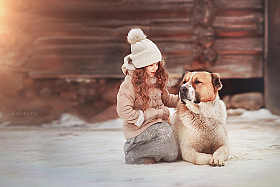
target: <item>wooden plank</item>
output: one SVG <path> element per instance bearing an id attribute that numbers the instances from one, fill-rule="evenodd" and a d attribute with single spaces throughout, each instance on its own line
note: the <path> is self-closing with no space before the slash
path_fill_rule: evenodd
<path id="1" fill-rule="evenodd" d="M 34 55 L 43 55 L 55 53 L 59 55 L 71 55 L 75 56 L 79 55 L 112 54 L 121 54 L 127 52 L 129 53 L 129 45 L 124 42 L 104 42 L 100 39 L 93 37 L 48 37 L 36 41 L 34 46 L 29 49 L 34 52 Z M 236 38 L 234 39 L 217 39 L 214 44 L 214 47 L 218 54 L 262 54 L 263 46 L 263 38 L 248 38 L 242 39 Z M 190 54 L 193 49 L 193 45 L 191 40 L 186 40 L 163 38 L 158 38 L 154 40 L 157 45 L 162 52 L 167 55 L 176 54 Z"/>
<path id="2" fill-rule="evenodd" d="M 219 55 L 216 63 L 215 66 L 206 69 L 207 71 L 220 73 L 219 74 L 224 78 L 262 78 L 263 76 L 262 63 L 263 58 L 262 55 Z"/>
<path id="3" fill-rule="evenodd" d="M 263 9 L 263 0 L 230 0 L 214 0 L 214 3 L 217 8 L 222 9 L 232 9 L 236 8 L 241 9 Z"/>
<path id="4" fill-rule="evenodd" d="M 122 20 L 113 20 L 106 22 L 98 20 L 74 20 L 52 19 L 48 19 L 44 18 L 40 19 L 30 20 L 26 28 L 26 32 L 35 37 L 40 39 L 40 37 L 58 36 L 69 37 L 83 36 L 98 37 L 104 39 L 108 38 L 112 39 L 114 37 L 120 41 L 125 40 L 127 33 L 133 26 L 137 25 L 141 27 L 145 32 L 145 33 L 154 38 L 159 37 L 166 37 L 168 34 L 168 37 L 184 37 L 186 34 L 190 38 L 192 27 L 189 23 L 189 19 L 169 19 L 165 20 L 161 19 L 150 19 L 142 23 L 141 20 L 132 20 L 128 21 Z"/>
<path id="5" fill-rule="evenodd" d="M 193 0 L 101 0 L 103 1 L 97 0 L 59 0 L 61 1 L 53 0 L 42 0 L 38 1 L 28 0 L 18 0 L 16 1 L 6 1 L 6 6 L 13 10 L 21 10 L 23 11 L 28 9 L 33 11 L 40 12 L 45 11 L 43 12 L 49 11 L 49 12 L 53 11 L 54 13 L 60 10 L 72 12 L 73 11 L 79 11 L 81 12 L 100 8 L 112 7 L 129 6 L 133 7 L 138 5 L 138 9 L 145 8 L 149 8 L 149 6 L 160 6 L 161 4 L 165 5 L 169 5 L 176 4 L 181 6 L 187 4 L 190 9 L 193 5 Z M 236 1 L 228 0 L 213 0 L 215 6 L 220 9 L 231 9 L 235 8 L 242 9 L 263 9 L 263 0 L 234 0 Z"/>
<path id="6" fill-rule="evenodd" d="M 263 39 L 261 38 L 248 38 L 242 39 L 238 38 L 234 38 L 232 39 L 219 39 L 215 40 L 214 47 L 218 54 L 238 54 L 236 55 L 243 54 L 262 54 L 263 52 Z M 157 44 L 164 54 L 168 55 L 181 54 L 191 54 L 191 53 L 194 48 L 192 43 L 191 42 L 183 41 L 168 41 L 168 39 L 162 39 L 161 41 L 157 39 Z"/>
<path id="7" fill-rule="evenodd" d="M 263 33 L 263 13 L 257 12 L 248 12 L 248 14 L 239 16 L 216 16 L 213 24 L 217 37 L 232 37 L 257 36 L 262 37 Z"/>
<path id="8" fill-rule="evenodd" d="M 215 48 L 218 54 L 262 54 L 263 52 L 263 38 L 235 38 L 233 39 L 217 39 L 214 44 L 214 48 Z"/>
<path id="9" fill-rule="evenodd" d="M 47 60 L 49 56 L 33 57 L 31 60 L 30 66 L 26 68 L 29 70 L 30 76 L 35 78 L 66 77 L 80 77 L 78 76 L 87 77 L 109 77 L 107 78 L 123 77 L 121 70 L 122 61 L 123 57 L 118 56 L 118 58 L 114 59 L 115 63 L 112 63 L 112 57 L 110 56 L 99 55 L 90 57 L 84 56 L 73 57 L 61 56 L 57 56 L 59 65 L 54 68 L 49 66 L 49 62 Z"/>
<path id="10" fill-rule="evenodd" d="M 61 56 L 81 56 L 83 55 L 88 56 L 100 54 L 107 55 L 118 55 L 127 52 L 129 52 L 129 45 L 124 43 L 98 43 L 94 44 L 85 44 L 65 45 L 55 45 L 41 46 L 37 48 L 35 46 L 34 51 L 34 56 L 40 56 L 50 54 L 54 54 L 54 53 Z M 33 48 L 29 49 L 33 51 Z"/>
<path id="11" fill-rule="evenodd" d="M 36 57 L 31 60 L 33 62 L 31 67 L 27 67 L 29 70 L 31 76 L 36 78 L 51 77 L 78 77 L 79 75 L 85 77 L 101 77 L 122 78 L 123 76 L 122 71 L 121 73 L 122 57 L 119 55 L 113 56 L 107 56 L 101 55 L 97 56 L 87 57 L 86 56 L 74 57 L 64 56 L 60 57 L 60 65 L 58 69 L 50 70 L 46 64 L 46 57 Z M 203 70 L 220 73 L 223 78 L 261 78 L 263 73 L 262 72 L 262 55 L 219 55 L 219 56 L 214 67 L 206 68 Z M 192 61 L 191 55 L 169 55 L 166 60 L 166 67 L 168 71 L 172 77 L 180 78 L 185 70 L 193 70 L 190 65 L 191 59 Z M 112 59 L 114 59 L 116 63 L 112 63 Z"/>
<path id="12" fill-rule="evenodd" d="M 117 38 L 125 38 L 128 31 L 133 25 L 137 25 L 143 28 L 144 31 L 150 36 L 155 38 L 158 37 L 175 37 L 179 38 L 186 37 L 191 38 L 193 28 L 188 19 L 175 18 L 161 19 L 147 19 L 144 23 L 141 19 L 129 20 L 112 20 L 108 21 L 100 20 L 69 20 L 49 18 L 39 18 L 33 19 L 30 16 L 18 15 L 18 18 L 23 16 L 26 20 L 25 31 L 26 32 L 35 37 L 64 35 L 65 36 L 77 35 L 81 36 L 104 36 L 109 37 L 114 36 Z M 229 16 L 217 16 L 214 22 L 213 26 L 216 31 L 216 37 L 228 37 L 226 36 L 235 37 L 246 36 L 248 37 L 257 36 L 261 37 L 263 33 L 263 25 L 262 14 L 251 14 L 249 13 L 245 16 L 237 16 L 233 17 Z"/>
<path id="13" fill-rule="evenodd" d="M 193 0 L 101 0 L 103 1 L 97 0 L 64 0 L 59 1 L 55 0 L 42 0 L 38 1 L 28 0 L 18 0 L 16 1 L 7 1 L 5 6 L 11 10 L 20 10 L 25 11 L 21 7 L 25 5 L 26 6 L 28 5 L 29 9 L 33 11 L 39 12 L 39 10 L 48 11 L 53 10 L 54 13 L 60 11 L 68 11 L 70 12 L 85 11 L 103 8 L 103 10 L 107 10 L 115 8 L 123 7 L 127 7 L 129 6 L 133 9 L 148 9 L 162 6 L 169 7 L 166 5 L 188 5 L 189 8 L 191 8 L 193 4 Z"/>
<path id="14" fill-rule="evenodd" d="M 95 4 L 88 1 L 84 2 L 76 1 L 71 1 L 66 3 L 62 1 L 54 1 L 56 2 L 51 4 L 49 1 L 46 3 L 42 3 L 41 1 L 37 4 L 35 3 L 30 11 L 31 12 L 36 14 L 50 17 L 54 17 L 67 19 L 84 18 L 107 19 L 127 19 L 152 18 L 164 18 L 167 14 L 169 18 L 170 17 L 188 17 L 188 13 L 191 7 L 192 7 L 192 3 L 181 2 L 171 1 L 173 2 L 154 3 L 150 3 L 146 5 L 141 2 L 141 6 L 139 6 L 139 2 L 134 4 L 132 0 L 128 2 L 115 5 L 114 4 L 107 6 L 99 6 Z"/>
<path id="15" fill-rule="evenodd" d="M 117 19 L 137 19 L 166 18 L 168 14 L 168 18 L 178 18 L 189 17 L 189 12 L 193 6 L 193 1 L 184 1 L 180 0 L 170 1 L 163 0 L 155 1 L 144 1 L 126 0 L 128 1 L 120 0 L 113 1 L 111 0 L 102 1 L 74 0 L 69 1 L 46 0 L 34 1 L 28 0 L 26 1 L 20 0 L 18 1 L 9 1 L 7 6 L 10 10 L 23 11 L 39 15 L 50 17 L 69 19 L 73 20 L 74 19 L 106 19 L 111 20 L 112 18 Z M 263 0 L 248 0 L 244 1 L 240 0 L 237 2 L 229 0 L 216 0 L 214 3 L 217 9 L 218 16 L 221 9 L 222 10 L 228 9 L 223 14 L 233 12 L 238 12 L 238 9 L 245 9 L 249 10 L 256 9 L 262 9 Z M 229 11 L 229 9 L 235 8 L 237 10 Z"/>
<path id="16" fill-rule="evenodd" d="M 220 74 L 222 78 L 226 79 L 227 78 L 262 78 L 263 76 L 262 65 L 262 55 L 219 55 L 217 61 L 213 67 L 202 69 L 203 71 L 207 71 L 219 73 Z M 167 64 L 167 68 L 171 76 L 177 78 L 181 78 L 183 72 L 188 70 L 189 71 L 193 71 L 196 69 L 192 69 L 190 64 L 191 60 L 192 59 L 185 56 L 185 58 L 177 58 L 179 57 L 172 58 L 168 58 Z M 171 59 L 176 59 L 177 63 L 177 66 L 173 66 L 169 64 Z"/>

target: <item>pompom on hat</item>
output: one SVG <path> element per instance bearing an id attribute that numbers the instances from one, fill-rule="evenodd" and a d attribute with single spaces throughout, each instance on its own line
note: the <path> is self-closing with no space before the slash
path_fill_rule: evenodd
<path id="1" fill-rule="evenodd" d="M 152 64 L 158 62 L 162 60 L 162 56 L 160 51 L 158 48 L 151 40 L 147 39 L 147 38 L 143 31 L 139 28 L 134 28 L 129 31 L 127 38 L 128 43 L 131 44 L 131 53 L 129 56 L 132 61 L 132 64 L 137 68 L 141 68 Z"/>

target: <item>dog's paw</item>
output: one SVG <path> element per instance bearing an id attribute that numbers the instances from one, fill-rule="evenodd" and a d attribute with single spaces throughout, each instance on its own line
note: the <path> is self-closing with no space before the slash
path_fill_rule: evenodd
<path id="1" fill-rule="evenodd" d="M 198 154 L 195 160 L 195 163 L 199 165 L 207 165 L 212 158 L 212 155 L 208 154 L 201 153 L 199 154 Z"/>
<path id="2" fill-rule="evenodd" d="M 213 156 L 212 160 L 211 158 L 209 164 L 212 166 L 224 166 L 225 164 L 224 163 L 224 159 L 220 158 L 214 158 Z"/>

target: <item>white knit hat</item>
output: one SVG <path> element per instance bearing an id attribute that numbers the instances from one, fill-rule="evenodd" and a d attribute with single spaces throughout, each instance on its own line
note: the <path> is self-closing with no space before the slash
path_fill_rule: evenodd
<path id="1" fill-rule="evenodd" d="M 128 56 L 131 58 L 133 65 L 137 68 L 141 68 L 152 64 L 158 62 L 162 60 L 162 56 L 160 51 L 158 48 L 151 40 L 147 39 L 145 35 L 141 29 L 137 28 L 130 30 L 127 37 L 128 43 L 132 44 L 131 45 L 131 54 Z"/>

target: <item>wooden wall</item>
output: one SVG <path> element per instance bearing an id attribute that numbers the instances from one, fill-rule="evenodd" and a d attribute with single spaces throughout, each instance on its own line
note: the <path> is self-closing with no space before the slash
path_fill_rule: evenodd
<path id="1" fill-rule="evenodd" d="M 180 77 L 185 70 L 201 69 L 220 73 L 223 78 L 250 78 L 263 77 L 263 30 L 264 4 L 263 0 L 215 0 L 211 1 L 189 0 L 54 0 L 6 0 L 2 6 L 0 17 L 1 22 L 0 33 L 0 60 L 18 71 L 28 72 L 30 76 L 36 78 L 59 77 L 104 77 L 119 78 L 123 77 L 120 67 L 123 62 L 123 57 L 130 53 L 130 46 L 126 42 L 126 34 L 132 26 L 140 26 L 151 40 L 155 42 L 166 57 L 167 66 L 168 70 L 173 77 Z M 203 23 L 206 30 L 206 41 L 210 36 L 211 44 L 207 46 L 214 55 L 211 62 L 198 60 L 197 55 L 207 53 L 205 47 L 196 42 L 199 38 L 201 33 L 195 34 L 197 27 L 195 20 L 199 19 L 199 11 L 202 7 L 204 11 L 210 12 L 212 21 Z"/>

